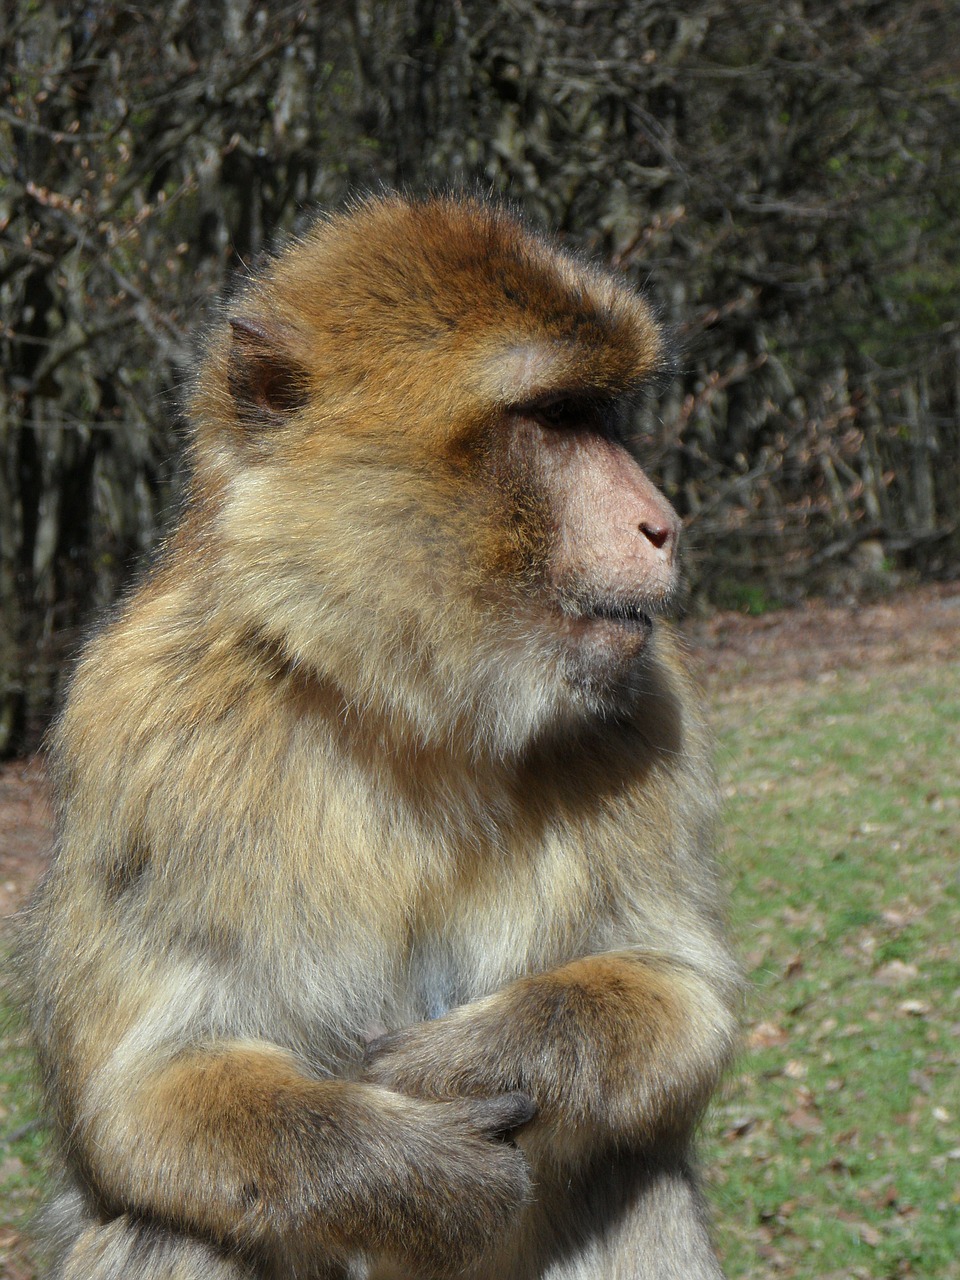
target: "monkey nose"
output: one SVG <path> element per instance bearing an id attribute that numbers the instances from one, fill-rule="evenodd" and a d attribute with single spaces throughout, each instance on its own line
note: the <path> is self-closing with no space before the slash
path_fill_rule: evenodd
<path id="1" fill-rule="evenodd" d="M 671 531 L 665 525 L 641 523 L 639 529 L 653 545 L 657 549 L 661 549 L 669 539 Z"/>
<path id="2" fill-rule="evenodd" d="M 679 524 L 663 519 L 642 520 L 638 525 L 639 530 L 656 550 L 663 550 L 672 555 L 677 541 L 679 530 Z"/>

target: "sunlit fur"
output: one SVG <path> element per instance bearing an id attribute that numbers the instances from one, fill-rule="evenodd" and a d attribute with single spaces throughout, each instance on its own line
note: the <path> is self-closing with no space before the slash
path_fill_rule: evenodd
<path id="1" fill-rule="evenodd" d="M 674 588 L 676 520 L 605 425 L 607 408 L 627 403 L 662 360 L 660 333 L 645 303 L 627 287 L 532 235 L 502 210 L 471 201 L 385 198 L 322 221 L 248 283 L 213 330 L 192 391 L 193 485 L 182 523 L 154 569 L 83 653 L 51 751 L 60 804 L 58 856 L 26 922 L 35 1037 L 68 1188 L 52 1210 L 53 1274 L 66 1280 L 204 1280 L 437 1275 L 705 1280 L 717 1274 L 688 1157 L 692 1132 L 734 1045 L 737 975 L 725 945 L 713 853 L 714 796 L 703 729 L 675 637 L 660 615 Z M 552 396 L 572 397 L 577 422 L 555 426 Z"/>

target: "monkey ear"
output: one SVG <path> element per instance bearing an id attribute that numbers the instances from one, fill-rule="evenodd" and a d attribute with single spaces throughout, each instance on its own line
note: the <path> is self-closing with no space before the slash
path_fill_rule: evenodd
<path id="1" fill-rule="evenodd" d="M 239 422 L 250 427 L 279 425 L 290 414 L 303 407 L 308 399 L 307 371 L 291 354 L 284 334 L 263 322 L 242 317 L 231 317 L 232 344 L 228 360 L 228 386 L 235 403 Z"/>

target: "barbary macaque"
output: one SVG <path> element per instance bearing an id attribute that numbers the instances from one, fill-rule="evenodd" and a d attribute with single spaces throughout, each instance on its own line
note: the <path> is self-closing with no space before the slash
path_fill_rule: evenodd
<path id="1" fill-rule="evenodd" d="M 636 462 L 625 438 L 632 405 L 664 364 L 663 338 L 649 306 L 624 282 L 539 238 L 504 209 L 469 198 L 382 197 L 319 221 L 246 284 L 212 332 L 191 391 L 192 480 L 183 518 L 152 570 L 85 650 L 51 746 L 59 803 L 59 851 L 27 922 L 34 1033 L 67 1186 L 53 1206 L 54 1275 L 62 1280 L 247 1280 L 465 1276 L 480 1280 L 702 1280 L 719 1275 L 690 1158 L 694 1129 L 735 1045 L 738 977 L 724 934 L 713 842 L 715 804 L 705 730 L 666 611 L 676 590 L 679 519 Z"/>

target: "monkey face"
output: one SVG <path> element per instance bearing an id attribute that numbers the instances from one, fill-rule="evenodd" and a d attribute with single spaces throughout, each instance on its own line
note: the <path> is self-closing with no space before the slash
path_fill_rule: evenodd
<path id="1" fill-rule="evenodd" d="M 509 411 L 500 427 L 509 442 L 496 453 L 505 499 L 506 544 L 514 549 L 518 607 L 524 626 L 538 628 L 555 643 L 558 665 L 573 695 L 607 712 L 629 704 L 657 616 L 668 606 L 676 590 L 679 520 L 669 503 L 652 484 L 621 438 L 618 419 L 623 415 L 616 402 L 579 396 L 556 397 Z M 501 558 L 500 571 L 510 578 L 509 553 Z"/>
<path id="2" fill-rule="evenodd" d="M 248 291 L 214 349 L 194 403 L 199 482 L 217 490 L 218 528 L 237 551 L 231 573 L 251 580 L 250 602 L 262 601 L 260 625 L 294 653 L 297 662 L 338 683 L 346 695 L 402 704 L 419 724 L 462 734 L 466 716 L 485 739 L 520 743 L 552 721 L 629 710 L 635 699 L 654 622 L 675 589 L 678 519 L 620 439 L 618 424 L 632 395 L 658 369 L 661 335 L 644 301 L 624 285 L 534 237 L 502 210 L 471 202 L 385 199 L 323 224 L 283 254 Z"/>

